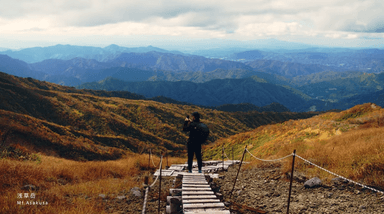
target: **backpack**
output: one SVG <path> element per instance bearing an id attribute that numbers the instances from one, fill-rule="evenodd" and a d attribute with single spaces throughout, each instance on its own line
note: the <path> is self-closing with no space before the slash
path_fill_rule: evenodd
<path id="1" fill-rule="evenodd" d="M 197 134 L 198 140 L 202 143 L 204 143 L 207 139 L 209 135 L 209 129 L 207 125 L 203 123 L 197 123 L 196 126 L 197 131 L 196 136 Z"/>

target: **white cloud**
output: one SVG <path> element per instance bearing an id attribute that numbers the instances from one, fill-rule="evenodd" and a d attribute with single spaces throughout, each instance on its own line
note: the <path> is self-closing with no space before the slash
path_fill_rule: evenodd
<path id="1" fill-rule="evenodd" d="M 288 36 L 297 36 L 332 38 L 346 38 L 351 39 L 363 37 L 370 37 L 364 34 L 384 33 L 384 1 L 380 0 L 319 0 L 315 1 L 299 0 L 237 0 L 213 0 L 209 1 L 197 0 L 184 1 L 172 0 L 149 0 L 145 1 L 129 0 L 38 0 L 18 0 L 17 4 L 7 0 L 0 0 L 0 33 L 11 35 L 17 34 L 58 35 L 162 35 L 194 37 L 245 39 L 256 39 L 261 37 Z"/>

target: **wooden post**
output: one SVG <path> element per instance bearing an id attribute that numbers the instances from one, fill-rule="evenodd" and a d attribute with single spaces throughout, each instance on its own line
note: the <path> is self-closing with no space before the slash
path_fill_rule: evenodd
<path id="1" fill-rule="evenodd" d="M 223 160 L 222 164 L 223 172 L 224 170 L 224 146 L 223 144 L 222 151 L 222 162 Z"/>
<path id="2" fill-rule="evenodd" d="M 160 173 L 159 177 L 160 175 L 159 183 L 160 181 L 159 186 L 159 192 L 158 207 L 158 214 L 160 214 L 160 202 L 161 190 L 162 176 L 162 158 L 161 156 L 160 165 Z"/>
<path id="3" fill-rule="evenodd" d="M 168 154 L 166 150 L 166 154 L 167 164 L 166 169 L 170 168 L 169 167 L 168 160 Z"/>
<path id="4" fill-rule="evenodd" d="M 230 193 L 230 199 L 228 200 L 231 200 L 232 194 L 234 190 L 236 183 L 240 170 L 243 160 L 244 157 L 246 152 L 247 144 L 244 150 L 240 164 L 236 177 L 234 181 L 234 184 L 232 189 Z"/>
<path id="5" fill-rule="evenodd" d="M 232 146 L 232 165 L 234 162 L 234 148 Z"/>
<path id="6" fill-rule="evenodd" d="M 149 149 L 149 156 L 148 169 L 149 171 L 150 165 L 150 159 L 151 149 Z"/>
<path id="7" fill-rule="evenodd" d="M 288 201 L 287 210 L 287 214 L 289 214 L 289 210 L 290 204 L 291 193 L 293 178 L 294 168 L 295 156 L 296 150 L 294 150 L 293 155 L 292 163 L 292 167 L 290 181 L 289 192 Z"/>

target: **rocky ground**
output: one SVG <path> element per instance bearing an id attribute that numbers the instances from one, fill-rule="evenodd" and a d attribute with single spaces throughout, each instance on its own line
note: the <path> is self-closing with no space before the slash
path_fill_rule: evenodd
<path id="1" fill-rule="evenodd" d="M 237 171 L 239 165 L 229 167 L 227 172 L 220 172 L 220 178 L 214 179 L 212 186 L 214 190 L 223 195 L 223 201 L 232 214 L 247 213 L 265 213 L 286 213 L 289 188 L 289 175 L 282 174 L 279 165 L 265 165 L 261 168 L 252 168 L 241 170 L 231 200 L 229 198 Z M 309 179 L 303 173 L 295 172 L 290 206 L 290 213 L 384 213 L 384 196 L 379 193 L 375 193 L 371 191 L 352 184 L 346 183 L 341 180 L 337 180 L 328 184 L 323 184 L 314 188 L 305 188 L 303 183 Z M 127 192 L 122 192 L 117 195 L 109 195 L 101 198 L 105 206 L 106 212 L 115 214 L 122 213 L 142 213 L 143 201 L 145 188 L 142 185 Z M 149 191 L 148 200 L 146 211 L 150 214 L 158 212 L 158 194 L 159 182 L 157 182 L 153 188 Z M 166 198 L 169 194 L 169 189 L 174 187 L 174 177 L 162 179 L 161 209 L 161 213 L 165 213 L 166 202 Z"/>
<path id="2" fill-rule="evenodd" d="M 295 172 L 290 206 L 290 213 L 384 213 L 384 196 L 379 193 L 377 194 L 369 190 L 361 188 L 352 184 L 346 183 L 341 180 L 336 180 L 328 185 L 323 184 L 315 188 L 304 188 L 304 182 L 310 179 L 298 172 Z M 267 213 L 287 213 L 287 208 L 289 185 L 289 175 L 283 175 L 280 170 L 280 167 L 276 165 L 266 165 L 262 168 L 254 168 L 241 170 L 231 200 L 237 204 L 248 206 L 246 207 L 233 206 L 231 213 L 256 213 L 251 209 L 247 209 L 247 207 L 259 209 Z M 224 196 L 227 205 L 230 204 L 229 196 L 232 189 L 238 166 L 238 165 L 229 168 L 227 172 L 221 173 L 222 178 L 214 179 L 216 186 L 220 187 L 220 191 Z"/>

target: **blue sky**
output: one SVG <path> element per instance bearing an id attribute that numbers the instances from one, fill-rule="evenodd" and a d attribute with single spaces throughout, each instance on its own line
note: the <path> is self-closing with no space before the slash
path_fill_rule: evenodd
<path id="1" fill-rule="evenodd" d="M 144 1 L 110 0 L 20 0 L 14 1 L 0 0 L 0 47 L 7 48 L 20 48 L 61 44 L 104 46 L 111 44 L 116 44 L 129 47 L 150 45 L 173 49 L 200 41 L 221 41 L 230 45 L 232 41 L 247 41 L 273 38 L 279 40 L 318 45 L 346 47 L 384 47 L 384 0 L 326 0 L 318 1 L 296 0 L 285 1 L 281 0 L 212 0 L 208 1 L 196 0 L 183 1 L 175 0 L 148 0 Z"/>

